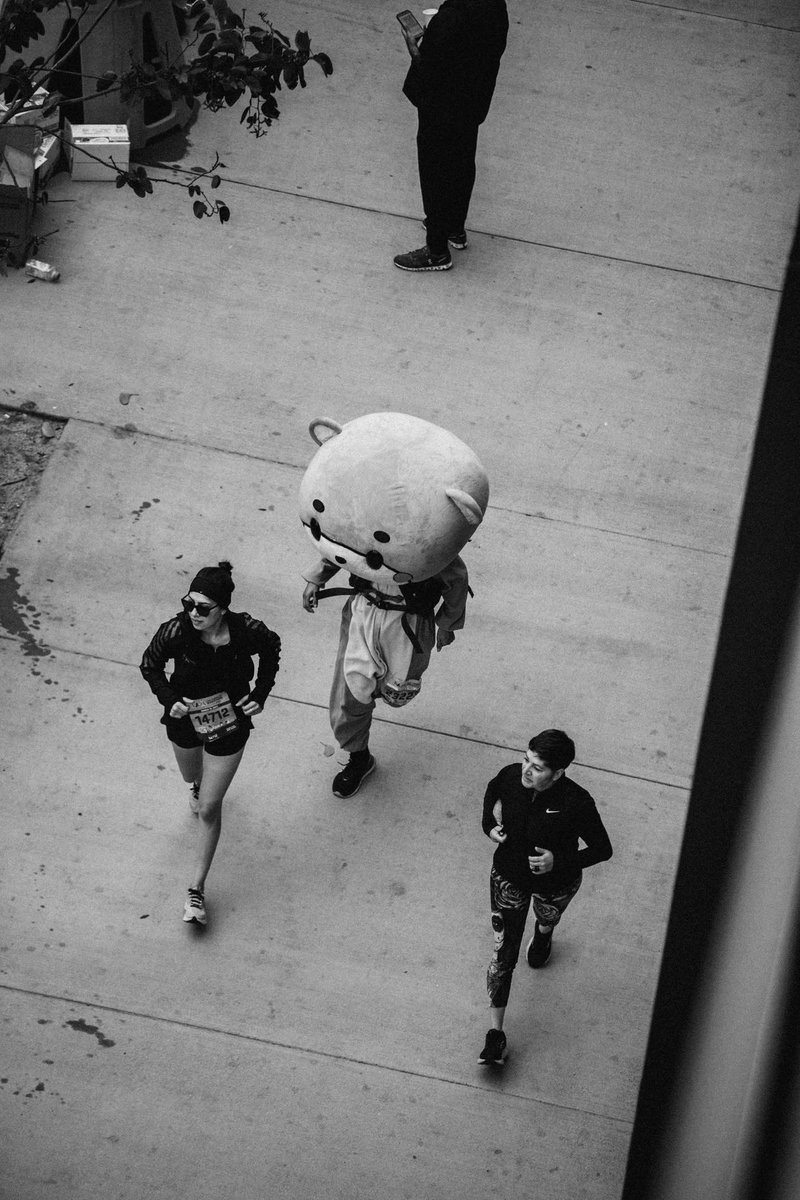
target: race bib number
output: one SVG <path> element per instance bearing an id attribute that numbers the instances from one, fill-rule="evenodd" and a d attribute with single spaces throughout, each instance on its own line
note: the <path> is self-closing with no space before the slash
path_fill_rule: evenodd
<path id="1" fill-rule="evenodd" d="M 205 741 L 214 741 L 238 728 L 238 717 L 235 709 L 226 692 L 220 692 L 207 697 L 188 701 L 189 715 L 196 733 Z"/>

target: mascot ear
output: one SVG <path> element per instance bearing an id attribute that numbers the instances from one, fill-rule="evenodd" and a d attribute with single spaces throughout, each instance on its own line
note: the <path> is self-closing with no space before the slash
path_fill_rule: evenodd
<path id="1" fill-rule="evenodd" d="M 320 446 L 325 442 L 342 431 L 342 427 L 336 422 L 328 418 L 316 418 L 309 424 L 309 432 L 313 440 Z M 321 438 L 317 432 L 318 427 L 324 428 L 330 430 L 330 434 L 326 437 Z"/>
<path id="2" fill-rule="evenodd" d="M 476 527 L 481 523 L 484 513 L 477 501 L 468 493 L 461 489 L 449 487 L 446 489 L 446 494 L 459 510 L 464 518 L 471 526 Z"/>

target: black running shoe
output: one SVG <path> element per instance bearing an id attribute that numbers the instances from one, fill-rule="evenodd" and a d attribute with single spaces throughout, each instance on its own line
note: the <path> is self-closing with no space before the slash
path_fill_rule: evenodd
<path id="1" fill-rule="evenodd" d="M 375 758 L 370 753 L 364 759 L 358 758 L 351 754 L 350 760 L 343 770 L 335 776 L 332 785 L 333 794 L 340 798 L 348 798 L 357 793 L 364 779 L 375 770 Z"/>
<path id="2" fill-rule="evenodd" d="M 534 937 L 529 941 L 526 951 L 526 956 L 529 967 L 536 969 L 544 967 L 549 959 L 552 946 L 552 929 L 548 933 L 542 932 L 537 921 L 535 925 Z"/>
<path id="3" fill-rule="evenodd" d="M 395 256 L 394 263 L 400 269 L 412 272 L 421 272 L 444 271 L 451 269 L 452 265 L 452 258 L 448 249 L 442 255 L 433 255 L 427 245 L 402 255 Z"/>
<path id="4" fill-rule="evenodd" d="M 478 1062 L 483 1065 L 503 1065 L 507 1055 L 507 1043 L 505 1033 L 499 1030 L 490 1029 L 487 1033 L 484 1047 L 479 1056 Z"/>

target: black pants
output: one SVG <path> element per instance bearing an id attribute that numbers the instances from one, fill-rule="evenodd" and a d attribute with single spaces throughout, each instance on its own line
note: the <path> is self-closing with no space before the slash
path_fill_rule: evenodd
<path id="1" fill-rule="evenodd" d="M 532 906 L 538 923 L 553 927 L 558 924 L 563 913 L 580 888 L 582 880 L 582 872 L 569 884 L 556 894 L 546 895 L 524 893 L 499 876 L 493 866 L 490 877 L 490 892 L 494 941 L 494 953 L 487 972 L 487 987 L 491 1007 L 507 1007 L 513 973 L 518 960 L 529 910 Z"/>
<path id="2" fill-rule="evenodd" d="M 475 121 L 452 113 L 444 113 L 420 108 L 418 114 L 417 149 L 421 192 L 426 221 L 427 244 L 433 255 L 446 253 L 448 235 L 461 232 L 464 228 L 475 178 L 475 159 L 479 126 Z"/>

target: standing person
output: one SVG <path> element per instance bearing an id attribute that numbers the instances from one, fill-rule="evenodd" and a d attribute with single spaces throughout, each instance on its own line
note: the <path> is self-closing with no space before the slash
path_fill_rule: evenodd
<path id="1" fill-rule="evenodd" d="M 526 955 L 530 968 L 543 968 L 550 958 L 553 930 L 581 885 L 583 869 L 612 857 L 611 843 L 592 796 L 564 774 L 576 754 L 573 740 L 561 730 L 548 729 L 532 737 L 522 763 L 505 766 L 488 784 L 484 798 L 482 824 L 485 834 L 497 844 L 490 876 L 491 917 L 494 934 L 494 953 L 487 974 L 491 1024 L 478 1062 L 502 1064 L 506 1056 L 506 1038 L 503 1027 L 513 972 L 517 963 L 529 908 L 533 907 L 535 918 L 534 935 L 527 944 Z M 586 846 L 579 850 L 579 838 Z"/>
<path id="2" fill-rule="evenodd" d="M 417 149 L 420 184 L 426 224 L 426 246 L 394 257 L 395 266 L 406 271 L 445 271 L 453 266 L 449 246 L 463 251 L 467 245 L 465 225 L 476 172 L 475 160 L 479 128 L 488 114 L 500 63 L 506 44 L 509 25 L 505 0 L 444 0 L 421 37 L 404 33 L 412 61 L 402 90 L 418 111 Z"/>
<path id="3" fill-rule="evenodd" d="M 181 603 L 184 610 L 160 626 L 145 652 L 139 669 L 165 710 L 162 719 L 184 781 L 190 785 L 190 806 L 199 823 L 199 842 L 195 870 L 184 907 L 184 922 L 208 923 L 204 897 L 205 881 L 220 837 L 222 802 L 240 762 L 253 725 L 252 717 L 260 713 L 273 686 L 279 665 L 280 638 L 263 623 L 246 612 L 235 613 L 228 609 L 234 587 L 231 564 L 223 561 L 216 567 L 204 567 L 197 573 Z M 253 656 L 259 659 L 255 685 L 249 686 L 255 672 Z M 164 667 L 174 659 L 174 668 L 169 678 Z"/>

